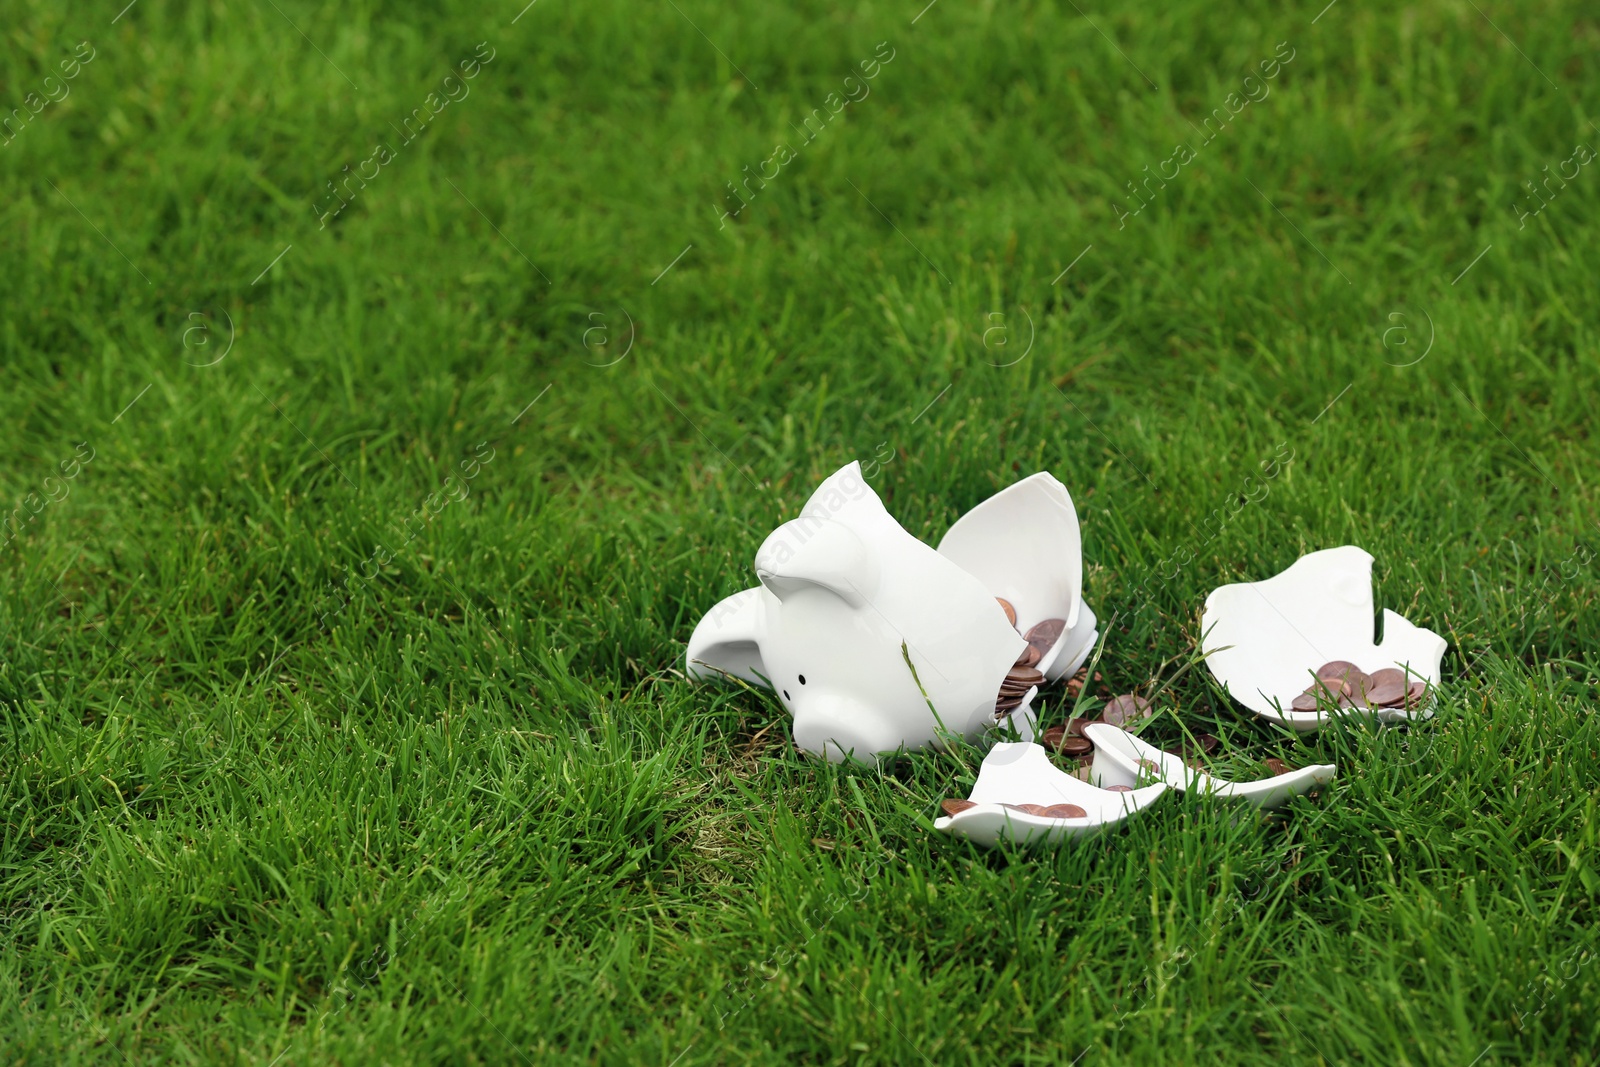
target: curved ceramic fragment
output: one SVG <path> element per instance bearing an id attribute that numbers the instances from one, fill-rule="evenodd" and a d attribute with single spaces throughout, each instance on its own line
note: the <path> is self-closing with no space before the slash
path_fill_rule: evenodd
<path id="1" fill-rule="evenodd" d="M 996 493 L 956 521 L 939 542 L 938 551 L 978 578 L 993 595 L 1011 602 L 1017 614 L 1016 628 L 1023 633 L 1046 619 L 1062 619 L 1067 624 L 1062 635 L 1035 665 L 1051 682 L 1078 670 L 1096 641 L 1095 614 L 1081 602 L 1082 561 L 1080 528 L 1074 505 L 1064 485 L 1048 472 L 1039 472 Z"/>
<path id="2" fill-rule="evenodd" d="M 894 751 L 936 744 L 949 733 L 973 739 L 994 722 L 996 694 L 1027 644 L 994 598 L 1004 594 L 953 558 L 916 539 L 896 522 L 852 462 L 823 481 L 795 520 L 780 525 L 758 549 L 754 566 L 760 585 L 723 600 L 697 624 L 685 654 L 689 677 L 699 681 L 725 674 L 774 688 L 792 715 L 798 747 L 836 761 L 852 758 L 865 762 Z M 1038 579 L 1053 591 L 1046 598 L 1003 587 L 1033 610 L 1075 614 L 1077 627 L 1067 627 L 1040 665 L 1064 668 L 1072 657 L 1084 658 L 1094 644 L 1094 614 L 1078 603 L 1081 563 L 1076 518 L 1064 489 L 1047 474 L 1023 482 L 1033 488 L 1007 497 L 1006 523 L 1043 525 L 1030 559 L 1049 560 L 1049 569 Z M 981 558 L 982 537 L 961 533 L 955 538 L 956 555 L 969 564 Z M 1006 552 L 1021 542 L 994 542 L 993 552 Z M 1056 545 L 1053 559 L 1042 547 Z"/>
<path id="3" fill-rule="evenodd" d="M 1355 545 L 1308 553 L 1278 575 L 1260 582 L 1231 584 L 1214 590 L 1207 599 L 1201 625 L 1208 669 L 1236 701 L 1263 717 L 1301 731 L 1315 730 L 1331 716 L 1371 716 L 1384 723 L 1430 718 L 1432 699 L 1418 709 L 1346 707 L 1337 712 L 1292 710 L 1291 702 L 1313 682 L 1312 671 L 1334 660 L 1350 660 L 1367 673 L 1394 666 L 1412 678 L 1437 686 L 1446 641 L 1437 634 L 1415 625 L 1392 611 L 1383 611 L 1383 642 L 1374 642 L 1374 605 L 1371 580 L 1372 556 Z"/>
<path id="4" fill-rule="evenodd" d="M 1085 735 L 1096 747 L 1090 775 L 1093 781 L 1103 787 L 1136 785 L 1140 778 L 1154 776 L 1178 791 L 1194 791 L 1221 798 L 1238 799 L 1261 809 L 1275 808 L 1318 785 L 1331 781 L 1336 775 L 1335 765 L 1314 765 L 1260 781 L 1232 782 L 1194 770 L 1179 756 L 1163 751 L 1112 725 L 1097 722 L 1084 728 Z M 1141 762 L 1154 766 L 1153 772 Z"/>
<path id="5" fill-rule="evenodd" d="M 938 818 L 934 828 L 990 848 L 1003 840 L 1025 845 L 1053 845 L 1070 838 L 1090 838 L 1120 823 L 1157 800 L 1169 787 L 1160 783 L 1125 792 L 1097 788 L 1058 769 L 1050 762 L 1044 748 L 1028 742 L 996 744 L 985 758 L 968 800 L 974 805 L 954 815 Z M 1005 804 L 1075 805 L 1086 813 L 1080 818 L 1056 818 L 1009 809 Z"/>

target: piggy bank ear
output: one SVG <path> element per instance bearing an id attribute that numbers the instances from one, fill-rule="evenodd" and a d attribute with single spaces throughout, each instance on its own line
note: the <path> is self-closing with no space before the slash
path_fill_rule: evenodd
<path id="1" fill-rule="evenodd" d="M 804 516 L 777 528 L 762 545 L 756 556 L 756 573 L 761 583 L 781 601 L 805 590 L 826 589 L 856 608 L 866 606 L 876 591 L 879 581 L 878 563 L 859 536 L 841 523 L 826 518 Z"/>
<path id="2" fill-rule="evenodd" d="M 686 672 L 694 680 L 706 680 L 721 674 L 730 674 L 757 685 L 768 686 L 767 675 L 759 644 L 765 633 L 769 595 L 765 589 L 756 586 L 726 598 L 702 618 L 695 628 L 686 649 Z"/>

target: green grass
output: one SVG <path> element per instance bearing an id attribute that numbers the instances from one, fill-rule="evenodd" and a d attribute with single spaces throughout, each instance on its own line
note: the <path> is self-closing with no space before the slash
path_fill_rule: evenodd
<path id="1" fill-rule="evenodd" d="M 1600 140 L 1600 21 L 1579 1 L 1302 5 L 1141 1 L 1128 5 L 773 5 L 569 3 L 446 4 L 176 3 L 8 3 L 0 20 L 0 107 L 7 116 L 88 38 L 94 58 L 0 149 L 0 498 L 21 529 L 0 551 L 0 1046 L 8 1063 L 85 1063 L 844 1063 L 1593 1064 L 1600 1042 L 1595 927 L 1600 881 L 1595 593 L 1600 166 L 1586 163 L 1535 217 L 1524 186 Z M 1337 782 L 1267 821 L 1175 796 L 1117 835 L 1050 853 L 983 852 L 930 830 L 940 798 L 966 794 L 981 752 L 908 755 L 877 775 L 798 758 L 773 700 L 682 679 L 682 647 L 700 612 L 750 581 L 755 547 L 834 468 L 878 455 L 874 485 L 909 530 L 930 539 L 999 486 L 1048 468 L 1073 490 L 1084 526 L 1087 600 L 1109 624 L 1101 673 L 1113 693 L 1168 677 L 1192 658 L 1207 590 L 1276 572 L 1305 551 L 1356 542 L 1375 554 L 1380 602 L 1451 638 L 1440 716 L 1424 730 L 1282 736 L 1219 696 L 1200 669 L 1175 678 L 1153 732 L 1211 731 L 1241 756 L 1337 761 Z M 411 144 L 395 130 L 482 41 L 494 56 Z M 1282 41 L 1294 57 L 1208 145 L 1195 130 Z M 883 41 L 894 57 L 812 142 L 794 132 Z M 383 142 L 393 156 L 324 229 L 328 185 Z M 1194 156 L 1137 216 L 1126 190 L 1183 142 Z M 778 172 L 734 219 L 726 187 L 748 167 Z"/>

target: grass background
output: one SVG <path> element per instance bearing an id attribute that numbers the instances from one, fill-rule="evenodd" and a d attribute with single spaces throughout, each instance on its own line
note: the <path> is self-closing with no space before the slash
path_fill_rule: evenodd
<path id="1" fill-rule="evenodd" d="M 86 38 L 95 58 L 0 151 L 0 496 L 22 530 L 0 551 L 0 1048 L 19 1063 L 1100 1063 L 1592 1064 L 1600 1041 L 1593 927 L 1600 882 L 1595 574 L 1596 168 L 1589 164 L 1536 215 L 1524 186 L 1600 140 L 1595 11 L 1574 0 L 1308 5 L 1229 3 L 826 5 L 370 3 L 4 3 L 0 104 L 9 114 Z M 1113 693 L 1169 678 L 1192 656 L 1204 593 L 1344 542 L 1373 552 L 1380 602 L 1451 638 L 1441 712 L 1426 730 L 1283 736 L 1245 716 L 1191 669 L 1172 680 L 1154 734 L 1210 730 L 1236 752 L 1339 763 L 1334 786 L 1267 821 L 1175 796 L 1116 836 L 1052 853 L 985 853 L 930 831 L 939 798 L 965 795 L 982 753 L 916 754 L 869 775 L 797 758 L 774 701 L 682 680 L 681 648 L 700 612 L 749 581 L 754 548 L 834 468 L 878 455 L 873 484 L 907 528 L 929 539 L 998 487 L 1048 468 L 1072 489 L 1085 528 L 1086 598 L 1110 624 L 1101 673 Z M 804 146 L 792 131 L 885 41 L 895 54 L 860 99 Z M 1283 41 L 1295 58 L 1208 146 L 1192 130 Z M 482 41 L 495 56 L 412 144 L 392 132 Z M 327 229 L 312 206 L 382 141 L 399 151 Z M 730 222 L 726 187 L 783 141 L 797 157 Z M 1126 189 L 1181 141 L 1197 158 L 1136 217 Z"/>

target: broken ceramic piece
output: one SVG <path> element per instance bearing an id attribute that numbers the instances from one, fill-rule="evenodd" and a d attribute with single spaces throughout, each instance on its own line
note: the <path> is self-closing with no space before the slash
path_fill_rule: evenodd
<path id="1" fill-rule="evenodd" d="M 1053 845 L 1067 839 L 1090 838 L 1120 823 L 1157 800 L 1169 788 L 1162 782 L 1125 792 L 1099 788 L 1078 779 L 1052 765 L 1042 745 L 1020 742 L 996 744 L 987 755 L 968 799 L 974 806 L 935 821 L 934 828 L 990 848 L 1003 841 L 1025 845 Z M 1086 813 L 1080 818 L 1058 818 L 1018 811 L 1002 805 L 1076 805 Z"/>
<path id="2" fill-rule="evenodd" d="M 1097 722 L 1084 728 L 1084 735 L 1096 746 L 1090 779 L 1103 788 L 1115 786 L 1136 786 L 1141 778 L 1155 777 L 1178 791 L 1194 791 L 1221 798 L 1239 799 L 1260 809 L 1275 808 L 1318 785 L 1331 781 L 1336 775 L 1335 765 L 1313 765 L 1259 781 L 1231 782 L 1193 769 L 1179 756 L 1163 751 L 1112 725 Z"/>
<path id="3" fill-rule="evenodd" d="M 1097 640 L 1095 615 L 1081 599 L 1082 570 L 1081 537 L 1075 509 L 1066 488 L 1049 473 L 1039 472 L 1000 491 L 957 520 L 940 541 L 937 551 L 980 580 L 993 596 L 1009 601 L 1016 613 L 1015 629 L 1024 634 L 1046 619 L 1064 619 L 1066 624 L 1061 638 L 1044 653 L 1035 667 L 1052 683 L 1077 671 Z"/>
<path id="4" fill-rule="evenodd" d="M 794 717 L 794 738 L 801 749 L 838 761 L 848 758 L 869 762 L 879 755 L 936 744 L 943 732 L 973 739 L 994 723 L 995 693 L 1026 644 L 995 598 L 1002 597 L 1014 604 L 1022 630 L 1049 617 L 1069 620 L 1055 644 L 1042 656 L 1037 668 L 1052 680 L 1076 670 L 1096 642 L 1095 616 L 1081 601 L 1081 546 L 1076 515 L 1066 489 L 1048 473 L 1038 473 L 995 495 L 958 520 L 935 550 L 902 529 L 852 462 L 822 482 L 796 519 L 779 526 L 756 552 L 755 569 L 760 585 L 726 598 L 699 620 L 685 654 L 689 676 L 701 680 L 725 674 L 774 688 Z M 1025 700 L 1018 726 L 1031 726 L 1031 709 Z"/>
<path id="5" fill-rule="evenodd" d="M 1371 579 L 1372 556 L 1357 546 L 1344 546 L 1307 554 L 1272 579 L 1221 586 L 1207 598 L 1201 626 L 1208 669 L 1236 701 L 1265 718 L 1301 731 L 1315 730 L 1334 716 L 1368 716 L 1385 723 L 1430 718 L 1446 640 L 1387 609 L 1382 614 L 1383 642 L 1374 642 L 1374 604 Z M 1412 709 L 1352 707 L 1328 710 L 1294 711 L 1291 702 L 1308 688 L 1318 666 L 1337 660 L 1350 661 L 1368 673 L 1392 666 L 1430 685 L 1429 701 Z"/>

